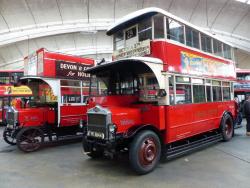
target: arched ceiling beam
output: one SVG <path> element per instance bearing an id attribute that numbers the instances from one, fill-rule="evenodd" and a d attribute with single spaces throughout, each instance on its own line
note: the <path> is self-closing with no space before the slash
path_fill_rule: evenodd
<path id="1" fill-rule="evenodd" d="M 31 8 L 30 7 L 29 2 L 28 4 L 27 0 L 25 0 L 25 3 L 33 20 L 36 26 L 37 24 L 37 22 Z"/>
<path id="2" fill-rule="evenodd" d="M 225 2 L 215 17 L 210 26 L 210 30 L 212 28 L 216 21 L 219 16 L 224 8 L 226 7 L 230 0 L 226 0 Z"/>
<path id="3" fill-rule="evenodd" d="M 247 16 L 248 15 L 250 11 L 250 7 L 249 6 L 245 13 L 239 20 L 235 26 L 233 28 L 231 32 L 233 34 L 238 27 Z"/>
<path id="4" fill-rule="evenodd" d="M 106 30 L 114 20 L 115 19 L 99 19 L 97 20 L 93 20 L 89 23 L 78 21 L 80 20 L 69 23 L 65 23 L 63 24 L 46 26 L 42 25 L 37 25 L 33 28 L 25 29 L 21 28 L 18 30 L 11 32 L 4 33 L 0 34 L 0 47 L 6 45 L 17 42 L 29 39 L 42 37 L 67 33 L 79 32 L 88 33 L 93 33 L 97 31 Z"/>
<path id="5" fill-rule="evenodd" d="M 1 11 L 0 9 L 0 15 L 2 18 L 8 29 L 10 32 L 10 28 L 4 16 Z"/>

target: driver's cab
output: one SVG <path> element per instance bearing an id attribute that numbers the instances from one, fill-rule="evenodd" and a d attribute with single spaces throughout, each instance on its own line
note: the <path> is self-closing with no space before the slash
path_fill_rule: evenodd
<path id="1" fill-rule="evenodd" d="M 28 85 L 32 91 L 33 93 L 33 99 L 29 101 L 29 103 L 28 107 L 34 108 L 41 107 L 52 107 L 57 108 L 57 96 L 54 95 L 52 89 L 48 83 L 41 79 L 32 79 L 28 81 Z"/>
<path id="2" fill-rule="evenodd" d="M 159 69 L 158 76 L 153 72 L 151 68 L 144 63 L 146 62 L 131 60 L 126 60 L 108 64 L 104 66 L 101 65 L 94 68 L 90 71 L 92 75 L 91 80 L 90 94 L 93 99 L 97 104 L 104 105 L 110 105 L 109 101 L 112 101 L 113 104 L 120 104 L 127 105 L 121 102 L 133 97 L 133 100 L 128 100 L 132 103 L 129 104 L 142 103 L 150 103 L 158 105 L 162 105 L 164 99 L 166 105 L 166 93 L 164 81 L 159 85 L 159 80 L 163 80 L 166 76 L 162 76 L 161 69 Z M 162 68 L 160 63 L 159 67 Z"/>

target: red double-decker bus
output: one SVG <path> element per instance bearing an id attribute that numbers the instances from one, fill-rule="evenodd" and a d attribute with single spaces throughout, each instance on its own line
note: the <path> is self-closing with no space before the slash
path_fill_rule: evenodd
<path id="1" fill-rule="evenodd" d="M 113 62 L 105 63 L 89 69 L 86 72 L 91 74 L 91 98 L 89 102 L 96 106 L 88 110 L 86 132 L 83 141 L 83 149 L 91 158 L 101 157 L 104 153 L 113 156 L 120 152 L 128 151 L 130 164 L 135 171 L 142 174 L 152 171 L 156 166 L 161 156 L 170 159 L 220 140 L 229 141 L 233 135 L 233 121 L 235 117 L 235 105 L 233 99 L 233 82 L 236 77 L 232 49 L 230 45 L 201 30 L 197 27 L 163 10 L 156 8 L 148 8 L 133 13 L 123 18 L 107 31 L 107 35 L 113 35 L 114 47 Z"/>
<path id="2" fill-rule="evenodd" d="M 236 76 L 237 80 L 234 84 L 234 94 L 236 98 L 237 96 L 240 102 L 241 102 L 245 100 L 246 96 L 250 94 L 250 70 L 248 69 L 241 69 L 237 68 L 236 71 Z"/>
<path id="3" fill-rule="evenodd" d="M 37 150 L 45 143 L 67 139 L 80 138 L 82 137 L 82 127 L 86 121 L 86 115 L 87 107 L 86 100 L 88 96 L 89 79 L 90 75 L 83 72 L 85 69 L 94 65 L 94 59 L 84 58 L 61 53 L 52 52 L 42 48 L 31 54 L 24 59 L 24 76 L 19 79 L 21 83 L 29 87 L 32 91 L 32 100 L 24 102 L 20 102 L 8 110 L 6 119 L 7 125 L 3 135 L 6 142 L 13 145 L 17 144 L 18 147 L 21 151 L 30 152 Z"/>
<path id="4" fill-rule="evenodd" d="M 32 93 L 30 89 L 26 86 L 14 86 L 14 82 L 15 82 L 14 78 L 23 76 L 23 70 L 4 70 L 0 71 L 0 124 L 5 125 L 6 125 L 5 117 L 6 111 L 11 104 L 15 99 L 28 100 L 32 95 Z"/>

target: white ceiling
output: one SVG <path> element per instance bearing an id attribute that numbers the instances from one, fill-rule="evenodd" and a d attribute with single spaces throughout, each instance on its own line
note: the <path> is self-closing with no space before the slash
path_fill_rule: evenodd
<path id="1" fill-rule="evenodd" d="M 22 59 L 30 53 L 43 46 L 49 50 L 66 52 L 78 55 L 92 56 L 100 58 L 99 53 L 109 58 L 112 51 L 112 42 L 111 38 L 105 35 L 105 31 L 114 21 L 131 12 L 142 8 L 154 6 L 164 9 L 194 24 L 203 28 L 212 33 L 217 35 L 234 44 L 237 48 L 243 50 L 242 53 L 247 55 L 244 61 L 249 61 L 249 69 L 250 67 L 250 55 L 243 51 L 250 52 L 250 5 L 234 0 L 0 0 L 0 68 L 5 69 L 22 67 Z"/>

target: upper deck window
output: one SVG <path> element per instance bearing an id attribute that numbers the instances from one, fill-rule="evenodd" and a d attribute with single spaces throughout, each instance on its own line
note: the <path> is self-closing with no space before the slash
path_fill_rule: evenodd
<path id="1" fill-rule="evenodd" d="M 225 44 L 223 44 L 223 51 L 224 57 L 228 59 L 232 59 L 231 54 L 231 47 L 229 45 Z"/>
<path id="2" fill-rule="evenodd" d="M 132 38 L 136 37 L 137 33 L 136 27 L 135 26 L 125 31 L 125 40 L 128 40 Z"/>
<path id="3" fill-rule="evenodd" d="M 250 80 L 250 76 L 248 74 L 250 73 L 237 73 L 237 79 L 240 80 Z"/>
<path id="4" fill-rule="evenodd" d="M 219 41 L 214 39 L 213 42 L 213 46 L 214 54 L 222 57 L 222 43 Z"/>
<path id="5" fill-rule="evenodd" d="M 164 38 L 164 16 L 162 15 L 156 15 L 154 18 L 154 37 L 155 39 L 160 38 Z"/>
<path id="6" fill-rule="evenodd" d="M 186 42 L 187 46 L 193 47 L 198 49 L 200 48 L 199 41 L 199 32 L 189 27 L 187 27 L 185 28 L 186 38 Z"/>
<path id="7" fill-rule="evenodd" d="M 202 51 L 212 53 L 212 51 L 211 38 L 208 36 L 204 34 L 201 34 L 201 45 Z"/>
<path id="8" fill-rule="evenodd" d="M 184 26 L 181 24 L 180 23 L 168 18 L 167 21 L 167 38 L 173 40 L 177 41 L 181 43 L 184 43 Z"/>
<path id="9" fill-rule="evenodd" d="M 114 34 L 114 50 L 118 50 L 124 48 L 124 35 L 123 31 L 118 31 L 118 32 Z"/>
<path id="10" fill-rule="evenodd" d="M 139 41 L 143 41 L 148 39 L 152 39 L 152 22 L 151 18 L 144 20 L 139 23 L 138 26 L 138 33 Z"/>
<path id="11" fill-rule="evenodd" d="M 1 72 L 0 75 L 0 84 L 9 84 L 10 80 L 10 77 L 8 72 Z"/>

